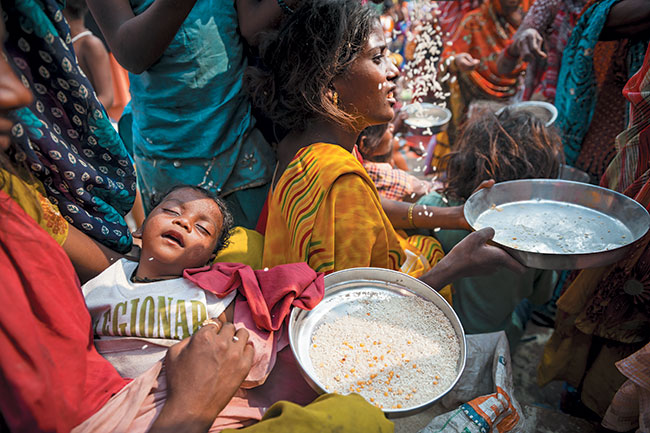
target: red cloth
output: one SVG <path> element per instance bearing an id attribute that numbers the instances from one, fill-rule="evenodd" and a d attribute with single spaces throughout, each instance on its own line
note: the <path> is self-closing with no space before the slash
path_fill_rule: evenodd
<path id="1" fill-rule="evenodd" d="M 116 393 L 130 381 L 120 377 L 112 365 L 95 351 L 90 319 L 75 272 L 66 254 L 56 242 L 5 193 L 0 190 L 0 305 L 4 306 L 0 321 L 0 410 L 11 432 L 44 431 L 67 432 L 97 411 Z"/>
<path id="2" fill-rule="evenodd" d="M 254 270 L 246 265 L 234 263 L 218 263 L 202 268 L 185 270 L 183 276 L 201 288 L 222 298 L 236 289 L 239 293 L 236 299 L 233 322 L 237 328 L 243 327 L 249 331 L 249 339 L 255 350 L 253 365 L 241 388 L 248 389 L 263 385 L 276 364 L 277 354 L 288 346 L 287 328 L 282 325 L 288 322 L 288 316 L 293 306 L 311 311 L 322 299 L 324 292 L 324 278 L 322 273 L 315 272 L 305 263 L 299 263 L 280 265 L 268 270 Z M 277 390 L 266 386 L 260 394 L 270 402 L 276 401 Z M 298 376 L 284 378 L 288 386 L 297 387 L 299 383 L 305 384 L 302 378 Z"/>
<path id="3" fill-rule="evenodd" d="M 306 310 L 311 310 L 322 300 L 324 292 L 324 281 L 322 273 L 316 273 L 305 263 L 296 263 L 277 266 L 269 270 L 254 270 L 246 265 L 234 263 L 217 263 L 210 266 L 194 269 L 185 269 L 183 276 L 204 290 L 208 291 L 220 297 L 224 297 L 236 289 L 246 300 L 251 312 L 254 322 L 259 329 L 269 331 L 278 331 L 290 312 L 292 305 Z"/>

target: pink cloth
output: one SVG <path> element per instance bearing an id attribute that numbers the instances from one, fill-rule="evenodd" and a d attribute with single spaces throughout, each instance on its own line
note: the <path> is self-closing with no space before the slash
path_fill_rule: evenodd
<path id="1" fill-rule="evenodd" d="M 268 270 L 254 270 L 247 265 L 232 263 L 217 263 L 211 266 L 184 270 L 184 277 L 203 289 L 223 298 L 234 290 L 239 291 L 235 303 L 234 323 L 236 327 L 245 327 L 249 332 L 251 341 L 255 349 L 255 358 L 252 368 L 242 387 L 249 388 L 262 384 L 275 364 L 276 354 L 288 345 L 288 337 L 286 329 L 281 329 L 282 325 L 288 322 L 288 317 L 292 306 L 311 311 L 322 299 L 324 292 L 323 274 L 314 272 L 306 263 L 300 263 L 281 265 Z"/>
<path id="2" fill-rule="evenodd" d="M 243 385 L 213 423 L 210 431 L 214 432 L 229 428 L 239 428 L 259 420 L 271 405 L 280 400 L 287 400 L 302 405 L 310 403 L 317 395 L 302 378 L 288 344 L 286 325 L 292 306 L 310 310 L 319 303 L 324 293 L 323 274 L 315 272 L 304 263 L 277 266 L 267 271 L 255 271 L 247 265 L 227 263 L 220 263 L 183 272 L 185 277 L 203 289 L 223 298 L 235 289 L 239 293 L 236 299 L 234 320 L 236 328 L 245 327 L 249 332 L 251 341 L 255 349 L 254 364 Z M 109 401 L 102 409 L 85 422 L 74 429 L 74 433 L 102 431 L 144 432 L 148 430 L 161 411 L 166 399 L 166 375 L 161 361 L 137 378 Z"/>
<path id="3" fill-rule="evenodd" d="M 309 310 L 315 307 L 322 299 L 324 292 L 323 274 L 316 273 L 305 263 L 298 263 L 277 266 L 269 270 L 254 270 L 246 265 L 234 263 L 217 263 L 213 265 L 195 269 L 185 269 L 183 276 L 203 289 L 223 298 L 236 289 L 248 301 L 251 315 L 256 325 L 261 329 L 268 331 L 277 331 L 288 316 L 291 306 Z"/>

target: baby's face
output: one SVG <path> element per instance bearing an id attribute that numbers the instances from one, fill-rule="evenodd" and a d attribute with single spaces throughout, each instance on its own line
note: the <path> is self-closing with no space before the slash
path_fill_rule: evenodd
<path id="1" fill-rule="evenodd" d="M 146 261 L 146 268 L 158 268 L 158 275 L 181 275 L 184 269 L 205 266 L 214 256 L 213 252 L 221 233 L 223 222 L 223 217 L 217 203 L 199 192 L 189 188 L 181 188 L 170 193 L 148 216 L 142 228 L 142 249 L 140 261 L 141 265 Z"/>
<path id="2" fill-rule="evenodd" d="M 393 140 L 394 138 L 393 133 L 394 127 L 391 123 L 387 128 L 381 139 L 379 144 L 374 154 L 374 155 L 381 156 L 385 155 L 389 153 L 393 150 Z"/>

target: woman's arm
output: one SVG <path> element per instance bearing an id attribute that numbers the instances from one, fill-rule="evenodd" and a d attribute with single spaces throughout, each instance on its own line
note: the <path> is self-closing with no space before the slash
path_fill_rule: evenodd
<path id="1" fill-rule="evenodd" d="M 73 226 L 69 224 L 69 231 L 66 239 L 62 246 L 71 261 L 82 284 L 96 276 L 116 261 L 125 257 L 94 240 Z"/>
<path id="2" fill-rule="evenodd" d="M 490 228 L 484 228 L 467 236 L 459 243 L 439 262 L 428 272 L 419 278 L 437 291 L 458 279 L 473 276 L 488 275 L 503 267 L 521 275 L 527 268 L 518 262 L 505 251 L 488 243 L 494 236 L 494 230 Z"/>
<path id="3" fill-rule="evenodd" d="M 83 62 L 80 61 L 89 71 L 84 70 L 92 84 L 98 99 L 107 111 L 113 104 L 113 86 L 109 55 L 100 39 L 95 37 L 89 37 L 84 40 L 78 41 L 86 44 L 87 49 L 83 53 Z"/>
<path id="4" fill-rule="evenodd" d="M 650 35 L 650 1 L 646 0 L 622 0 L 612 6 L 609 13 L 604 27 L 599 38 L 601 40 L 615 40 L 627 38 L 641 39 Z"/>
<path id="5" fill-rule="evenodd" d="M 383 208 L 394 228 L 399 229 L 411 229 L 415 228 L 430 229 L 438 228 L 447 229 L 456 229 L 471 230 L 471 228 L 465 219 L 464 214 L 464 206 L 442 207 L 437 207 L 424 205 L 412 204 L 382 198 L 381 203 Z M 472 192 L 476 192 L 482 189 L 491 187 L 495 184 L 494 180 L 490 179 L 481 182 L 480 185 Z"/>
<path id="6" fill-rule="evenodd" d="M 445 207 L 437 207 L 414 204 L 382 198 L 381 203 L 385 212 L 395 229 L 410 229 L 414 228 L 431 229 L 437 228 L 450 229 L 457 229 L 472 230 L 464 217 L 463 206 Z M 413 225 L 409 218 L 409 209 L 413 206 L 411 213 Z"/>
<path id="7" fill-rule="evenodd" d="M 556 17 L 562 4 L 563 0 L 548 0 L 543 2 L 535 2 L 530 8 L 514 36 L 511 44 L 504 50 L 499 53 L 497 60 L 497 70 L 499 74 L 504 75 L 513 71 L 519 63 L 520 59 L 529 62 L 535 59 L 542 59 L 548 57 L 542 48 L 543 42 L 543 37 L 541 33 L 548 28 Z M 545 11 L 540 11 L 540 9 L 545 9 Z"/>
<path id="8" fill-rule="evenodd" d="M 530 28 L 515 35 L 512 43 L 499 53 L 497 60 L 497 71 L 501 74 L 507 74 L 513 71 L 517 66 L 521 60 L 529 62 L 539 59 L 543 59 L 548 56 L 543 50 L 543 38 L 536 29 Z"/>
<path id="9" fill-rule="evenodd" d="M 159 59 L 174 37 L 197 0 L 157 0 L 142 14 L 135 16 L 128 0 L 87 0 L 89 8 L 115 57 L 122 66 L 133 73 L 138 74 L 143 72 Z"/>
<path id="10" fill-rule="evenodd" d="M 283 17 L 288 15 L 288 11 L 282 9 L 277 0 L 236 0 L 237 15 L 240 33 L 250 46 L 255 47 L 259 45 L 259 37 L 261 33 L 278 27 Z M 285 0 L 284 3 L 289 8 L 293 10 L 300 4 L 299 0 Z"/>

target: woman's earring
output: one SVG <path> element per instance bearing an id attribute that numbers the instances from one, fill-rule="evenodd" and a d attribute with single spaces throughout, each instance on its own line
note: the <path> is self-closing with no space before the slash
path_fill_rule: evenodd
<path id="1" fill-rule="evenodd" d="M 339 103 L 339 99 L 338 94 L 335 90 L 333 93 L 333 101 L 334 105 L 338 107 Z"/>

